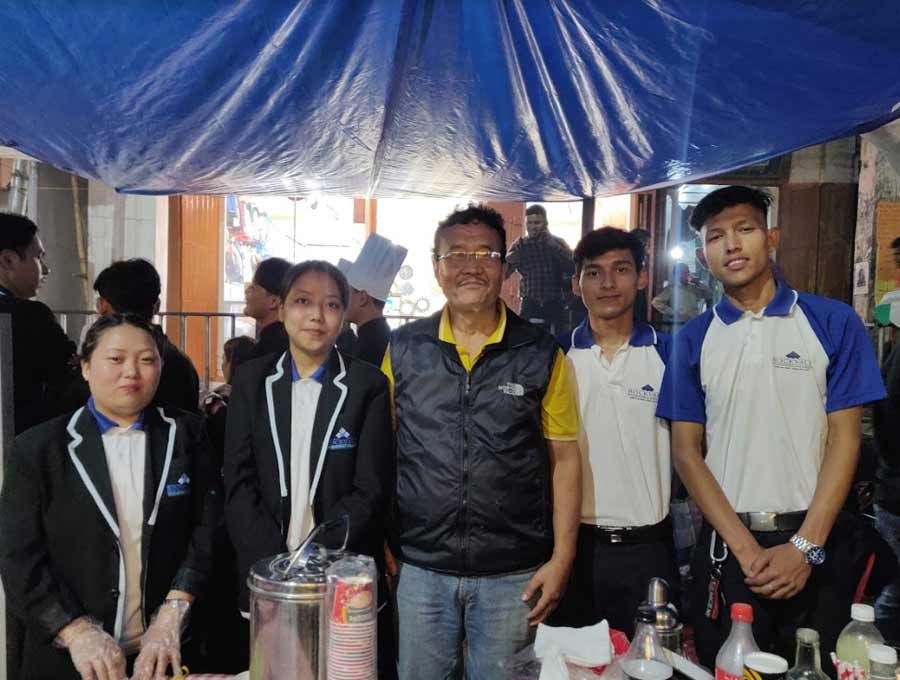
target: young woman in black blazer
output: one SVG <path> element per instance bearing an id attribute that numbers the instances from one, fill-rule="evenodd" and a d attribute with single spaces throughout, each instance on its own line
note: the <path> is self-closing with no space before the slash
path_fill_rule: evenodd
<path id="1" fill-rule="evenodd" d="M 385 517 L 394 479 L 393 437 L 387 379 L 377 368 L 342 354 L 333 346 L 342 327 L 349 296 L 347 280 L 335 266 L 321 261 L 308 261 L 293 266 L 284 277 L 281 316 L 290 339 L 289 352 L 248 361 L 235 373 L 229 405 L 224 464 L 227 527 L 238 556 L 242 612 L 248 613 L 247 575 L 254 562 L 296 547 L 311 526 L 348 514 L 350 522 L 349 550 L 378 557 L 382 556 Z M 317 540 L 337 548 L 343 541 L 342 527 L 318 536 Z M 299 453 L 291 431 L 308 446 Z M 291 464 L 292 458 L 306 462 L 299 470 Z M 298 490 L 306 499 L 294 497 L 301 479 L 305 485 Z"/>
<path id="2" fill-rule="evenodd" d="M 11 611 L 24 621 L 26 628 L 22 680 L 122 680 L 134 665 L 134 679 L 146 680 L 180 668 L 180 642 L 191 604 L 204 587 L 210 571 L 214 536 L 221 524 L 221 487 L 213 468 L 204 424 L 198 417 L 174 409 L 150 406 L 161 373 L 158 337 L 144 320 L 132 315 L 112 315 L 95 322 L 83 345 L 82 370 L 93 395 L 86 406 L 27 431 L 16 439 L 9 454 L 0 504 L 0 572 Z"/>

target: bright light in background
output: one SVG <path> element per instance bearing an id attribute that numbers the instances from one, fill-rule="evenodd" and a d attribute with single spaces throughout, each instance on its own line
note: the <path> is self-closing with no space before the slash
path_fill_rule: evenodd
<path id="1" fill-rule="evenodd" d="M 683 249 L 680 245 L 676 245 L 670 250 L 669 254 L 672 259 L 677 261 L 682 259 L 685 254 Z"/>

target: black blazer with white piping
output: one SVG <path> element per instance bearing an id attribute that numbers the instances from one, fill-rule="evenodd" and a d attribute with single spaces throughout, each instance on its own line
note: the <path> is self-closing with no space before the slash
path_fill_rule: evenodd
<path id="1" fill-rule="evenodd" d="M 374 366 L 344 355 L 334 348 L 328 358 L 313 425 L 310 455 L 311 494 L 315 524 L 348 514 L 350 519 L 349 550 L 378 557 L 382 550 L 387 509 L 394 482 L 395 469 L 389 388 L 386 377 Z M 291 411 L 292 395 L 291 362 L 288 353 L 255 359 L 242 365 L 234 378 L 227 419 L 224 467 L 227 527 L 238 556 L 242 611 L 248 611 L 246 579 L 251 566 L 260 559 L 286 551 L 286 540 L 291 514 Z M 337 548 L 343 540 L 343 528 L 320 534 L 316 541 Z"/>
<path id="2" fill-rule="evenodd" d="M 108 633 L 118 638 L 123 625 L 124 554 L 119 541 L 119 527 L 102 438 L 97 422 L 85 406 L 72 413 L 56 418 L 25 432 L 16 439 L 8 458 L 0 505 L 0 571 L 10 609 L 26 623 L 23 678 L 78 678 L 67 651 L 55 648 L 52 642 L 59 629 L 84 614 L 100 622 Z M 202 596 L 212 566 L 214 537 L 222 525 L 222 482 L 214 470 L 208 438 L 201 418 L 173 408 L 153 407 L 146 409 L 144 423 L 147 438 L 144 481 L 142 551 L 143 615 L 145 627 L 171 588 Z"/>

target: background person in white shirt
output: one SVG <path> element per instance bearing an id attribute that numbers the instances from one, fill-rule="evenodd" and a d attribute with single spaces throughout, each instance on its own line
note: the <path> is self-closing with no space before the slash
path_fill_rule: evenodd
<path id="1" fill-rule="evenodd" d="M 26 631 L 22 679 L 122 680 L 134 665 L 133 679 L 148 680 L 181 670 L 181 636 L 193 598 L 205 587 L 212 564 L 213 537 L 221 521 L 220 493 L 202 420 L 185 412 L 149 407 L 158 385 L 161 367 L 159 335 L 139 316 L 112 314 L 96 322 L 86 336 L 82 356 L 82 371 L 92 393 L 86 406 L 34 428 L 17 438 L 10 454 L 0 505 L 0 572 L 11 609 L 25 621 Z"/>
<path id="2" fill-rule="evenodd" d="M 872 346 L 858 315 L 844 303 L 795 291 L 774 276 L 770 259 L 778 243 L 778 231 L 767 227 L 768 194 L 748 187 L 727 187 L 708 194 L 697 206 L 690 221 L 703 240 L 702 256 L 713 275 L 723 284 L 725 296 L 718 304 L 684 326 L 675 339 L 656 413 L 671 421 L 675 468 L 706 519 L 692 566 L 700 609 L 693 614 L 699 660 L 710 667 L 729 627 L 726 604 L 749 601 L 754 607 L 754 635 L 762 648 L 791 658 L 797 625 L 818 629 L 824 651 L 833 649 L 869 557 L 859 542 L 864 530 L 841 510 L 853 479 L 859 453 L 861 406 L 886 396 Z"/>
<path id="3" fill-rule="evenodd" d="M 678 585 L 669 507 L 671 476 L 669 424 L 655 415 L 657 398 L 668 356 L 670 338 L 642 321 L 635 322 L 633 310 L 638 291 L 647 287 L 643 245 L 636 235 L 610 226 L 585 234 L 574 251 L 575 272 L 571 285 L 588 310 L 588 316 L 574 331 L 561 338 L 576 391 L 580 420 L 579 443 L 582 459 L 582 509 L 572 588 L 562 609 L 580 608 L 579 623 L 587 626 L 605 618 L 613 628 L 632 634 L 636 608 L 645 598 L 648 581 L 655 576 L 665 578 L 673 588 Z"/>

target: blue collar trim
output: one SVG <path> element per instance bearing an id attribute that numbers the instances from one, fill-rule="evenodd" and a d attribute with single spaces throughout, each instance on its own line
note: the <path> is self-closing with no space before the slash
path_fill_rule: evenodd
<path id="1" fill-rule="evenodd" d="M 797 293 L 785 283 L 779 280 L 777 282 L 776 294 L 763 311 L 763 316 L 774 317 L 783 317 L 791 313 L 798 297 Z M 735 307 L 727 297 L 723 296 L 714 309 L 717 317 L 728 326 L 743 317 L 744 312 Z"/>
<path id="2" fill-rule="evenodd" d="M 327 359 L 316 370 L 309 378 L 323 384 L 326 371 Z M 290 358 L 291 376 L 292 383 L 302 379 L 297 369 L 293 357 Z"/>
<path id="3" fill-rule="evenodd" d="M 88 409 L 95 419 L 101 434 L 102 435 L 106 433 L 112 428 L 123 427 L 97 410 L 93 397 L 90 397 L 87 403 Z M 137 421 L 128 428 L 124 429 L 137 430 L 144 430 L 144 411 L 139 414 Z"/>
<path id="4" fill-rule="evenodd" d="M 643 347 L 655 345 L 657 339 L 655 331 L 649 324 L 643 323 L 637 323 L 634 328 L 628 343 L 632 347 Z M 589 318 L 586 317 L 575 329 L 572 336 L 572 346 L 577 349 L 588 349 L 596 344 L 593 337 L 589 322 Z"/>

